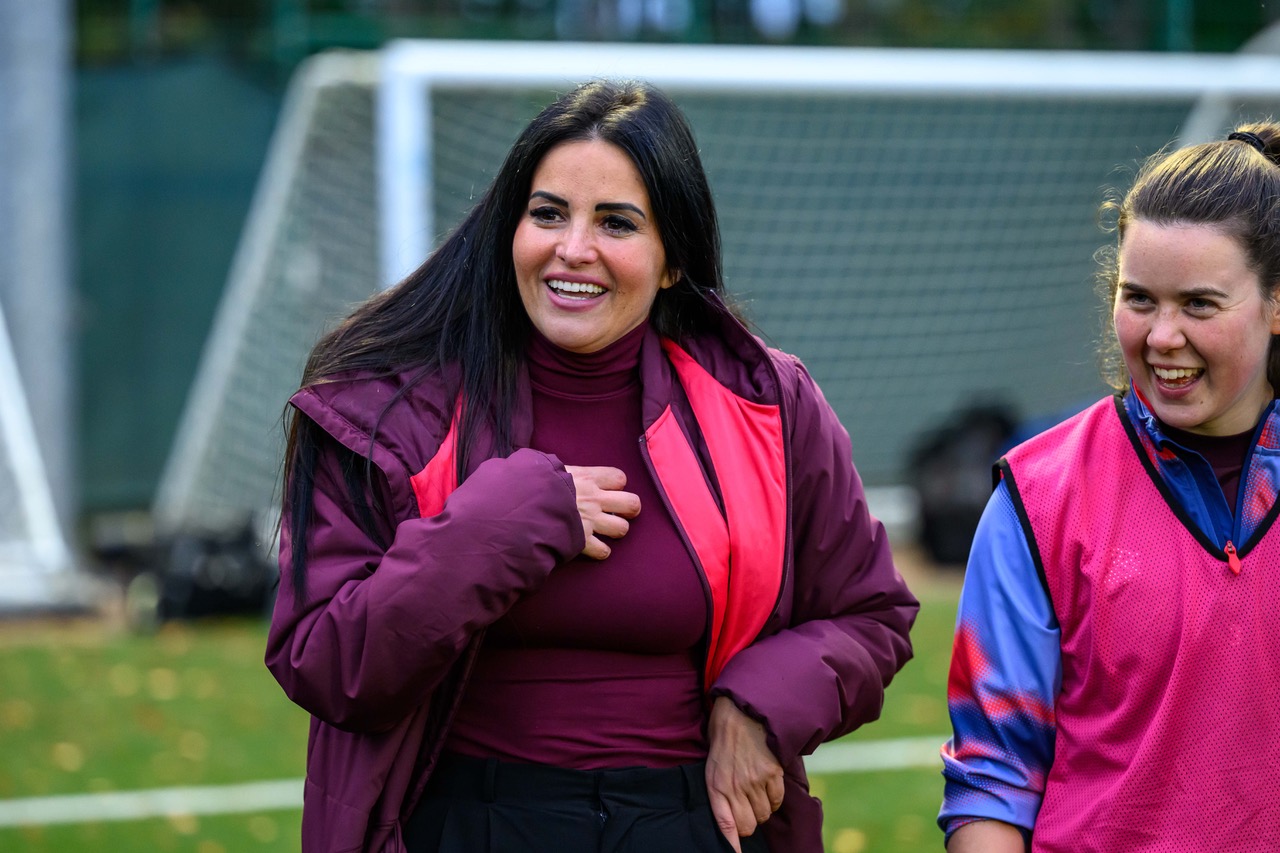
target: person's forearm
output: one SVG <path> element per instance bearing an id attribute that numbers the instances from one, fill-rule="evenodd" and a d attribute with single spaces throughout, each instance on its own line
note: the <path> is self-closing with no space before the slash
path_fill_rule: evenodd
<path id="1" fill-rule="evenodd" d="M 998 820 L 983 820 L 967 824 L 959 828 L 951 837 L 946 847 L 947 853 L 1025 853 L 1025 844 L 1020 829 Z"/>

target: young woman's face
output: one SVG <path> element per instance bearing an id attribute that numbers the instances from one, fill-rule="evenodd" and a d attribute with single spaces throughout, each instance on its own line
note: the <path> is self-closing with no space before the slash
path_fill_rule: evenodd
<path id="1" fill-rule="evenodd" d="M 581 353 L 598 352 L 647 320 L 658 291 L 673 285 L 658 228 L 642 178 L 628 155 L 610 142 L 591 140 L 562 143 L 549 151 L 534 172 L 527 207 L 515 231 L 512 250 L 517 282 L 524 307 L 535 328 L 560 348 Z"/>
<path id="2" fill-rule="evenodd" d="M 1271 336 L 1280 332 L 1280 307 L 1264 299 L 1258 274 L 1249 268 L 1245 251 L 1236 239 L 1212 225 L 1178 223 L 1163 225 L 1137 219 L 1129 225 L 1119 250 L 1119 284 L 1113 307 L 1115 328 L 1128 372 L 1155 414 L 1163 423 L 1185 431 L 1207 435 L 1235 435 L 1252 429 L 1274 395 L 1266 374 Z"/>

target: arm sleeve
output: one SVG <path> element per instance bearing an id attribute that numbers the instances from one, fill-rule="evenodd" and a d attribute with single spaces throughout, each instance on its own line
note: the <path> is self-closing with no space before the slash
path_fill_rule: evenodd
<path id="1" fill-rule="evenodd" d="M 1061 685 L 1061 649 L 1058 624 L 1006 486 L 1002 480 L 991 497 L 975 532 L 960 601 L 948 686 L 948 704 L 954 735 L 941 749 L 946 790 L 938 821 L 947 836 L 972 820 L 997 819 L 1029 831 L 1034 826 L 1054 752 L 1054 704 Z"/>
<path id="2" fill-rule="evenodd" d="M 293 545 L 283 524 L 280 553 L 282 577 L 268 638 L 266 664 L 291 699 L 325 723 L 349 730 L 380 730 L 389 727 L 424 702 L 475 634 L 506 612 L 521 596 L 538 587 L 554 566 L 582 550 L 584 537 L 571 477 L 554 457 L 524 449 L 507 458 L 486 460 L 448 499 L 438 516 L 408 519 L 395 526 L 384 519 L 386 538 L 361 528 L 342 476 L 337 443 L 328 439 L 322 448 L 315 476 L 314 507 L 307 530 L 306 586 L 300 597 L 287 576 Z M 386 494 L 385 479 L 374 486 Z"/>
<path id="3" fill-rule="evenodd" d="M 879 716 L 887 683 L 911 656 L 909 631 L 919 607 L 893 563 L 883 525 L 868 512 L 863 486 L 853 464 L 849 437 L 813 381 L 797 361 L 779 366 L 795 375 L 792 444 L 793 568 L 790 623 L 776 633 L 760 638 L 730 660 L 711 691 L 711 695 L 729 695 L 741 709 L 767 726 L 771 747 L 783 765 Z"/>

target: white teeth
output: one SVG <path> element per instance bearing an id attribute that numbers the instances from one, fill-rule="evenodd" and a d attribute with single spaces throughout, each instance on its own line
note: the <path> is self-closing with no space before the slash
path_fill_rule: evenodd
<path id="1" fill-rule="evenodd" d="M 1159 379 L 1170 381 L 1174 381 L 1192 378 L 1202 372 L 1200 369 L 1192 369 L 1188 368 L 1174 369 L 1157 368 L 1153 367 L 1153 371 Z"/>
<path id="2" fill-rule="evenodd" d="M 594 284 L 574 282 L 569 282 L 558 280 L 548 280 L 548 286 L 560 293 L 583 294 L 589 296 L 596 296 L 606 292 L 605 288 Z"/>

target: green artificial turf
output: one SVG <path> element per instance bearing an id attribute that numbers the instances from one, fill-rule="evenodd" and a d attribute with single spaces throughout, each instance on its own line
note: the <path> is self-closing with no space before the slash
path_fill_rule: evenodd
<path id="1" fill-rule="evenodd" d="M 260 619 L 166 624 L 153 634 L 139 636 L 95 622 L 48 622 L 0 625 L 0 801 L 21 798 L 301 778 L 304 763 L 307 715 L 287 701 L 261 663 L 266 627 Z M 161 851 L 208 853 L 297 851 L 300 811 L 287 810 L 0 828 L 0 849 L 41 853 L 95 848 L 123 853 Z M 815 775 L 812 785 L 825 804 L 827 849 L 833 853 L 941 850 L 941 836 L 933 823 L 942 790 L 937 768 Z M 946 731 L 945 684 L 956 598 L 952 584 L 917 590 L 924 604 L 913 637 L 917 655 L 890 685 L 882 719 L 848 737 L 863 740 L 940 735 Z"/>
<path id="2" fill-rule="evenodd" d="M 825 805 L 824 840 L 828 853 L 913 853 L 917 851 L 941 851 L 943 837 L 935 822 L 942 795 L 941 761 L 934 767 L 859 773 L 826 774 L 813 777 L 812 786 Z M 863 741 L 896 738 L 937 738 L 939 748 L 950 727 L 946 705 L 946 687 L 958 587 L 948 584 L 935 588 L 926 587 L 915 590 L 921 601 L 921 610 L 912 634 L 915 656 L 889 685 L 882 719 L 849 735 L 848 740 Z"/>

